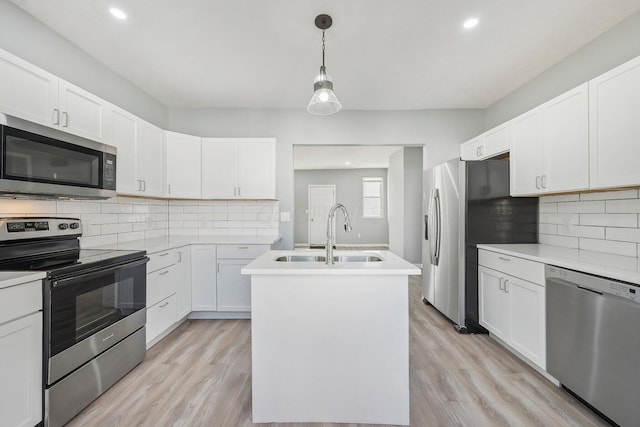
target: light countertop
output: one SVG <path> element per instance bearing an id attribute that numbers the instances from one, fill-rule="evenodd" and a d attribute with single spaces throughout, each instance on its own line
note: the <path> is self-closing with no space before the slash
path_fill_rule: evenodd
<path id="1" fill-rule="evenodd" d="M 279 257 L 291 255 L 310 256 L 325 256 L 325 251 L 270 251 L 262 255 L 250 263 L 241 270 L 242 274 L 249 275 L 366 275 L 418 275 L 422 273 L 419 268 L 389 251 L 346 251 L 334 250 L 334 256 L 345 255 L 356 255 L 360 254 L 375 255 L 381 257 L 383 261 L 373 262 L 337 262 L 333 265 L 327 265 L 323 262 L 279 262 L 274 260 Z"/>
<path id="2" fill-rule="evenodd" d="M 279 241 L 282 238 L 278 236 L 168 236 L 137 240 L 126 242 L 101 246 L 99 248 L 104 248 L 118 250 L 145 250 L 149 253 L 173 249 L 192 244 L 213 244 L 220 245 L 227 244 L 231 245 L 236 244 L 240 244 L 271 245 Z"/>
<path id="3" fill-rule="evenodd" d="M 45 272 L 21 271 L 4 271 L 0 273 L 0 289 L 25 283 L 42 280 L 46 276 Z"/>
<path id="4" fill-rule="evenodd" d="M 632 283 L 640 285 L 640 258 L 567 248 L 538 244 L 478 244 L 478 248 L 488 250 L 560 267 Z"/>

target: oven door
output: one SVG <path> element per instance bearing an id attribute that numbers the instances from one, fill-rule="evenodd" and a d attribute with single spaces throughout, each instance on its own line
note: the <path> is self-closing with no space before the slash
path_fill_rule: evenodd
<path id="1" fill-rule="evenodd" d="M 78 273 L 69 278 L 45 280 L 45 363 L 48 367 L 46 375 L 47 383 L 51 384 L 144 326 L 146 322 L 146 263 L 148 259 L 144 259 L 85 273 Z"/>

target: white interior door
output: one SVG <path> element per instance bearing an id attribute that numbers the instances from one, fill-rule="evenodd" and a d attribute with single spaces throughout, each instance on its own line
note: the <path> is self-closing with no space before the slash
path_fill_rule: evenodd
<path id="1" fill-rule="evenodd" d="M 309 245 L 324 245 L 326 242 L 326 224 L 329 211 L 335 203 L 335 185 L 308 185 L 308 239 Z"/>

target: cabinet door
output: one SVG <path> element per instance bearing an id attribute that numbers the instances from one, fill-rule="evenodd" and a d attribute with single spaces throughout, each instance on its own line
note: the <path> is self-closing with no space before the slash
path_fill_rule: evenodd
<path id="1" fill-rule="evenodd" d="M 502 273 L 480 266 L 478 272 L 479 290 L 479 314 L 480 324 L 501 339 L 506 340 L 507 336 L 506 307 L 506 293 L 502 290 L 504 281 Z"/>
<path id="2" fill-rule="evenodd" d="M 164 142 L 164 135 L 163 130 L 155 126 L 139 120 L 138 129 L 138 149 L 137 160 L 139 177 L 144 195 L 158 197 L 164 196 L 164 191 L 165 187 L 164 180 L 165 171 Z"/>
<path id="3" fill-rule="evenodd" d="M 181 319 L 188 315 L 192 310 L 192 289 L 190 247 L 184 247 L 179 249 L 179 262 L 173 266 L 175 272 L 174 281 L 175 279 L 177 319 Z"/>
<path id="4" fill-rule="evenodd" d="M 275 199 L 275 141 L 272 139 L 253 139 L 249 140 L 243 139 L 238 143 L 238 197 L 245 199 Z"/>
<path id="5" fill-rule="evenodd" d="M 191 267 L 192 289 L 192 301 L 191 303 L 193 311 L 217 311 L 216 258 L 216 245 L 191 245 Z"/>
<path id="6" fill-rule="evenodd" d="M 60 129 L 70 133 L 100 142 L 106 142 L 106 121 L 108 103 L 94 95 L 63 80 L 59 80 L 59 106 L 61 112 L 60 125 Z"/>
<path id="7" fill-rule="evenodd" d="M 640 56 L 590 81 L 589 86 L 589 111 L 590 179 L 591 189 L 640 185 L 640 168 L 637 163 L 640 158 L 640 121 L 638 117 L 640 105 Z"/>
<path id="8" fill-rule="evenodd" d="M 236 197 L 237 193 L 237 141 L 232 139 L 203 138 L 202 143 L 202 198 L 213 198 L 232 199 Z"/>
<path id="9" fill-rule="evenodd" d="M 218 311 L 247 312 L 251 310 L 251 276 L 241 274 L 241 269 L 248 264 L 250 260 L 224 260 L 218 260 L 217 283 Z"/>
<path id="10" fill-rule="evenodd" d="M 461 159 L 467 161 L 473 161 L 477 160 L 482 157 L 482 154 L 484 150 L 483 140 L 482 135 L 478 137 L 466 142 L 461 145 Z"/>
<path id="11" fill-rule="evenodd" d="M 537 108 L 514 119 L 510 122 L 511 142 L 510 165 L 510 175 L 511 195 L 513 196 L 537 194 L 541 192 L 541 174 L 542 140 L 543 136 L 542 127 L 543 121 L 541 108 Z"/>
<path id="12" fill-rule="evenodd" d="M 31 427 L 38 424 L 42 421 L 42 313 L 38 312 L 31 315 L 0 325 L 0 379 L 0 412 L 2 419 L 2 425 Z"/>
<path id="13" fill-rule="evenodd" d="M 175 295 L 172 295 L 152 306 L 147 308 L 146 339 L 146 346 L 169 328 L 176 322 L 176 300 Z"/>
<path id="14" fill-rule="evenodd" d="M 509 124 L 506 123 L 490 130 L 483 134 L 484 144 L 482 155 L 483 158 L 487 158 L 507 152 L 510 148 L 509 139 Z"/>
<path id="15" fill-rule="evenodd" d="M 168 196 L 172 198 L 201 198 L 201 142 L 200 138 L 188 135 L 165 131 L 166 155 L 167 191 Z"/>
<path id="16" fill-rule="evenodd" d="M 23 60 L 4 51 L 0 50 L 0 98 L 0 112 L 18 117 L 47 126 L 57 127 L 60 117 L 60 112 L 58 108 L 58 78 L 53 75 L 42 70 Z"/>
<path id="17" fill-rule="evenodd" d="M 509 336 L 507 343 L 523 355 L 543 369 L 546 369 L 545 292 L 545 287 L 510 276 L 506 276 L 505 288 L 507 297 L 507 323 L 509 327 Z"/>
<path id="18" fill-rule="evenodd" d="M 138 125 L 136 117 L 118 108 L 112 108 L 109 121 L 109 139 L 108 143 L 117 147 L 117 193 L 139 195 L 142 189 L 141 182 L 139 178 L 137 158 L 138 154 L 138 145 L 137 141 L 138 133 Z"/>
<path id="19" fill-rule="evenodd" d="M 544 122 L 543 151 L 541 185 L 544 192 L 578 191 L 589 188 L 589 147 L 588 124 L 588 84 L 586 83 L 544 104 Z"/>

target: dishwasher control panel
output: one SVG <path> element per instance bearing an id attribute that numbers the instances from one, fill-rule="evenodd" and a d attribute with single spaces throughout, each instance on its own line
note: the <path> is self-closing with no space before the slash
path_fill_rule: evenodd
<path id="1" fill-rule="evenodd" d="M 547 280 L 552 279 L 559 279 L 575 285 L 581 289 L 601 294 L 609 294 L 614 295 L 636 302 L 640 302 L 640 286 L 629 283 L 627 283 L 566 269 L 553 266 L 547 265 L 545 269 L 545 276 Z"/>

